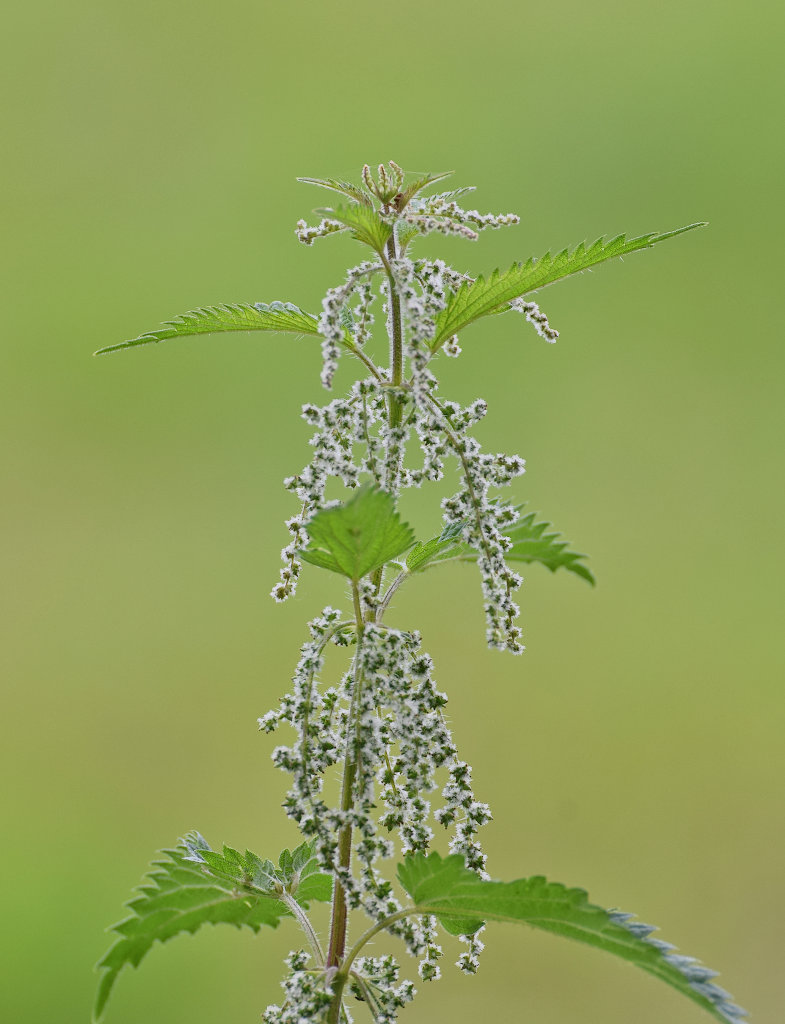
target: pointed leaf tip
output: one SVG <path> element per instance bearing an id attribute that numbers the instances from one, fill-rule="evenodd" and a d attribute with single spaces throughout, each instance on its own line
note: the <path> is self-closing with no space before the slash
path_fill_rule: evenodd
<path id="1" fill-rule="evenodd" d="M 197 308 L 165 322 L 160 329 L 146 333 L 136 338 L 100 349 L 92 354 L 97 356 L 174 338 L 237 331 L 287 332 L 306 335 L 319 335 L 317 318 L 291 303 L 277 302 L 268 303 L 239 303 Z"/>
<path id="2" fill-rule="evenodd" d="M 706 225 L 707 222 L 697 222 L 662 233 L 653 232 L 630 239 L 623 234 L 606 241 L 602 237 L 589 246 L 582 243 L 571 250 L 566 248 L 554 255 L 549 252 L 538 258 L 530 258 L 523 263 L 514 264 L 508 271 L 501 273 L 497 270 L 487 278 L 479 277 L 472 283 L 466 283 L 451 296 L 446 306 L 437 317 L 437 329 L 431 346 L 434 351 L 441 347 L 448 338 L 482 317 L 506 310 L 514 299 L 521 298 L 561 279 L 579 273 L 605 261 L 654 246 L 659 242 Z"/>
<path id="3" fill-rule="evenodd" d="M 632 920 L 632 915 L 606 910 L 590 903 L 585 890 L 550 882 L 540 875 L 511 882 L 485 881 L 466 867 L 462 856 L 453 855 L 443 858 L 437 853 L 408 856 L 398 867 L 398 879 L 415 904 L 414 912 L 435 915 L 446 929 L 452 932 L 485 921 L 517 922 L 572 939 L 613 954 L 654 975 L 700 1006 L 723 1024 L 744 1024 L 745 1011 L 733 1003 L 729 994 L 712 982 L 716 974 L 692 958 L 675 953 L 672 944 L 651 937 L 652 927 Z"/>

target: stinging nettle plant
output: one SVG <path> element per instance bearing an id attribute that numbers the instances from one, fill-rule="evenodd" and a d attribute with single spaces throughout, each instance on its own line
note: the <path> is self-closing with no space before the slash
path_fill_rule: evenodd
<path id="1" fill-rule="evenodd" d="M 154 943 L 219 921 L 260 931 L 290 917 L 302 930 L 301 945 L 286 958 L 285 998 L 262 1014 L 266 1024 L 351 1021 L 357 1011 L 388 1024 L 416 992 L 393 955 L 374 955 L 374 939 L 384 932 L 400 940 L 426 982 L 440 977 L 442 931 L 464 943 L 456 965 L 463 973 L 476 973 L 487 922 L 519 922 L 611 952 L 665 981 L 725 1024 L 739 1024 L 745 1014 L 714 981 L 716 973 L 652 935 L 654 929 L 625 912 L 595 907 L 583 891 L 535 876 L 508 882 L 491 880 L 477 835 L 492 813 L 473 793 L 471 767 L 460 758 L 443 713 L 447 698 L 436 686 L 432 662 L 418 632 L 389 623 L 393 596 L 411 579 L 448 561 L 474 562 L 480 571 L 488 646 L 518 655 L 523 648 L 514 593 L 523 582 L 515 567 L 535 563 L 594 580 L 583 560 L 550 526 L 501 491 L 525 471 L 521 456 L 483 452 L 471 430 L 488 412 L 482 398 L 464 406 L 440 396 L 435 371 L 438 356 L 457 357 L 462 331 L 487 315 L 520 313 L 547 343 L 559 337 L 530 295 L 553 282 L 701 226 L 580 245 L 473 279 L 438 260 L 413 254 L 420 237 L 435 232 L 475 240 L 482 229 L 518 224 L 518 216 L 485 214 L 458 205 L 470 187 L 432 194 L 446 173 L 410 178 L 392 161 L 375 172 L 364 166 L 360 185 L 333 179 L 299 179 L 339 194 L 335 206 L 318 210 L 319 224 L 297 223 L 297 238 L 306 245 L 330 234 L 347 233 L 367 247 L 369 257 L 347 271 L 344 282 L 326 292 L 320 316 L 283 302 L 224 305 L 193 310 L 136 339 L 101 350 L 101 354 L 182 336 L 230 331 L 288 332 L 320 338 L 323 386 L 330 390 L 340 357 L 358 359 L 360 377 L 345 396 L 301 411 L 313 431 L 311 462 L 284 482 L 300 506 L 287 523 L 290 537 L 272 596 L 281 603 L 295 592 L 304 562 L 342 577 L 346 608 L 328 607 L 309 624 L 289 693 L 258 721 L 264 734 L 288 726 L 288 744 L 274 748 L 272 761 L 292 778 L 283 806 L 302 834 L 302 844 L 273 861 L 225 846 L 215 851 L 198 832 L 191 832 L 158 860 L 127 906 L 131 915 L 113 927 L 117 939 L 97 966 L 102 972 L 93 1018 L 100 1019 L 117 977 L 127 964 L 138 966 Z M 440 501 L 444 527 L 439 535 L 420 541 L 397 511 L 402 491 L 441 479 L 451 459 L 460 481 L 456 493 Z M 350 668 L 330 686 L 324 665 L 331 647 L 349 648 Z M 308 916 L 311 902 L 331 903 L 329 935 L 320 936 Z M 388 365 L 380 361 L 373 326 L 380 298 Z M 448 854 L 431 848 L 437 830 L 449 833 Z M 327 499 L 336 482 L 349 490 L 345 501 Z M 394 882 L 383 866 L 398 855 Z M 333 802 L 327 796 L 335 779 L 339 794 Z"/>

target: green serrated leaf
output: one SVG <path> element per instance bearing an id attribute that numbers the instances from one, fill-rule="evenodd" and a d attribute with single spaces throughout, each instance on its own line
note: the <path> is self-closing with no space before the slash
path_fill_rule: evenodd
<path id="1" fill-rule="evenodd" d="M 257 933 L 262 926 L 276 927 L 282 917 L 290 916 L 290 910 L 276 897 L 275 886 L 280 880 L 271 864 L 248 852 L 244 855 L 226 846 L 221 854 L 212 850 L 199 833 L 190 833 L 177 849 L 161 851 L 166 859 L 155 862 L 127 907 L 133 914 L 111 928 L 119 937 L 96 966 L 104 972 L 100 981 L 94 1009 L 94 1021 L 100 1019 L 117 978 L 126 965 L 138 966 L 156 941 L 163 942 L 185 932 L 194 933 L 204 924 L 227 923 L 239 928 L 245 926 Z M 331 876 L 321 874 L 308 858 L 301 867 L 307 883 L 298 885 L 297 900 L 305 907 L 310 900 L 330 900 L 332 887 Z"/>
<path id="2" fill-rule="evenodd" d="M 425 542 L 418 542 L 406 558 L 406 567 L 410 573 L 422 571 L 446 552 L 455 549 L 459 544 L 460 534 L 467 521 L 461 521 L 446 526 L 440 535 Z"/>
<path id="3" fill-rule="evenodd" d="M 279 868 L 284 876 L 291 876 L 293 869 L 293 860 L 291 852 L 288 848 L 281 851 L 279 858 Z"/>
<path id="4" fill-rule="evenodd" d="M 523 515 L 503 532 L 512 540 L 512 546 L 505 554 L 506 561 L 526 564 L 539 563 L 553 572 L 562 567 L 594 585 L 596 581 L 592 573 L 582 562 L 586 555 L 569 550 L 569 543 L 560 539 L 562 534 L 555 532 L 545 532 L 552 528 L 548 521 L 537 522 L 537 513 L 532 512 Z M 429 541 L 420 553 L 415 547 L 407 560 L 407 566 L 411 572 L 422 571 L 438 563 L 450 561 L 477 561 L 478 551 L 456 538 L 452 542 L 443 544 L 439 538 Z M 425 555 L 424 548 L 433 545 Z M 414 565 L 409 565 L 409 559 L 413 559 Z M 525 506 L 517 506 L 518 511 Z"/>
<path id="5" fill-rule="evenodd" d="M 307 903 L 313 900 L 329 903 L 332 898 L 333 883 L 332 876 L 323 872 L 315 855 L 313 842 L 306 842 L 297 847 L 292 854 L 292 876 L 286 883 L 287 889 L 302 903 Z"/>
<path id="6" fill-rule="evenodd" d="M 654 928 L 632 921 L 631 915 L 605 910 L 590 903 L 586 891 L 549 882 L 540 875 L 511 882 L 485 881 L 466 868 L 463 858 L 457 854 L 442 859 L 437 853 L 421 854 L 406 858 L 398 868 L 398 876 L 402 886 L 415 902 L 416 912 L 435 915 L 443 925 L 453 932 L 468 925 L 477 928 L 483 920 L 521 923 L 593 946 L 620 957 L 661 979 L 701 1006 L 724 1024 L 740 1024 L 745 1013 L 733 1004 L 729 995 L 711 981 L 716 975 L 693 959 L 676 955 L 671 945 L 649 937 Z"/>
<path id="7" fill-rule="evenodd" d="M 311 842 L 304 842 L 297 847 L 292 853 L 292 867 L 294 871 L 301 872 L 307 863 L 313 859 L 314 855 L 314 844 Z"/>
<path id="8" fill-rule="evenodd" d="M 320 208 L 315 211 L 318 215 L 340 222 L 350 229 L 353 237 L 374 249 L 377 253 L 382 254 L 386 244 L 392 233 L 392 226 L 381 218 L 378 212 L 371 206 L 360 204 L 351 204 L 334 209 L 330 208 Z"/>
<path id="9" fill-rule="evenodd" d="M 422 198 L 420 202 L 427 208 L 433 204 L 446 202 L 455 199 L 468 193 L 476 190 L 476 186 L 464 186 L 440 193 L 429 195 Z"/>
<path id="10" fill-rule="evenodd" d="M 372 200 L 369 194 L 362 188 L 350 182 L 331 178 L 324 179 L 308 177 L 297 177 L 298 182 L 310 184 L 334 191 L 345 195 L 364 205 L 372 206 Z"/>
<path id="11" fill-rule="evenodd" d="M 363 485 L 347 502 L 317 512 L 306 527 L 310 540 L 310 546 L 299 553 L 299 557 L 310 563 L 343 575 L 356 582 L 411 547 L 415 539 L 410 526 L 400 520 L 393 497 L 372 485 Z"/>
<path id="12" fill-rule="evenodd" d="M 403 198 L 400 204 L 401 209 L 414 197 L 425 188 L 452 175 L 455 171 L 449 171 L 423 175 L 415 180 L 405 187 L 402 193 Z"/>
<path id="13" fill-rule="evenodd" d="M 410 225 L 405 222 L 400 222 L 400 226 L 398 230 L 397 241 L 398 241 L 399 253 L 403 254 L 414 239 L 422 235 L 419 227 L 415 225 Z"/>
<path id="14" fill-rule="evenodd" d="M 226 304 L 192 310 L 165 322 L 159 330 L 146 333 L 134 339 L 100 349 L 93 354 L 100 355 L 134 347 L 163 341 L 172 338 L 235 331 L 249 331 L 290 332 L 301 334 L 318 335 L 318 319 L 290 303 L 275 302 L 268 304 Z"/>
<path id="15" fill-rule="evenodd" d="M 700 222 L 663 233 L 649 233 L 629 240 L 622 234 L 606 242 L 601 238 L 588 247 L 582 243 L 572 250 L 565 249 L 555 255 L 548 253 L 538 259 L 531 258 L 524 263 L 514 264 L 507 272 L 494 271 L 489 278 L 479 277 L 472 283 L 464 284 L 450 299 L 437 318 L 437 325 L 432 347 L 435 351 L 450 337 L 481 317 L 502 311 L 514 299 L 522 297 L 565 277 L 578 273 L 610 259 L 651 247 L 659 242 L 702 226 L 706 223 Z"/>

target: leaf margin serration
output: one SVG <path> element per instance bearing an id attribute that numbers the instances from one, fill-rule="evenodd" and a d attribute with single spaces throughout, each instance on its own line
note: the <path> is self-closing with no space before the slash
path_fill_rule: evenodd
<path id="1" fill-rule="evenodd" d="M 676 954 L 673 944 L 651 937 L 654 927 L 635 920 L 633 915 L 616 910 L 608 910 L 591 903 L 586 890 L 548 881 L 541 875 L 508 882 L 486 881 L 467 868 L 460 853 L 442 858 L 437 852 L 408 856 L 398 866 L 398 880 L 414 902 L 413 913 L 433 914 L 439 919 L 451 917 L 465 925 L 479 927 L 482 922 L 490 920 L 524 923 L 611 952 L 662 980 L 709 1012 L 722 1024 L 744 1024 L 747 1012 L 732 1002 L 732 996 L 712 980 L 718 975 L 694 958 Z M 533 889 L 530 898 L 533 904 L 551 901 L 550 917 L 545 913 L 527 915 L 504 913 L 471 902 L 472 892 L 509 899 L 511 890 L 527 886 Z M 555 916 L 554 906 L 563 905 L 562 920 Z M 593 929 L 595 919 L 599 927 Z"/>
<path id="2" fill-rule="evenodd" d="M 157 343 L 174 338 L 235 331 L 252 331 L 287 332 L 304 335 L 319 335 L 318 325 L 319 319 L 292 303 L 276 301 L 270 303 L 227 303 L 210 306 L 197 307 L 163 322 L 160 328 L 141 334 L 135 338 L 99 349 L 93 355 L 103 355 L 143 345 Z"/>
<path id="3" fill-rule="evenodd" d="M 240 929 L 245 926 L 256 933 L 265 925 L 276 929 L 281 918 L 291 917 L 291 911 L 277 896 L 274 890 L 262 888 L 276 873 L 273 865 L 247 852 L 243 855 L 225 845 L 223 855 L 212 851 L 199 832 L 189 832 L 176 848 L 160 850 L 161 859 L 155 859 L 124 906 L 132 913 L 108 928 L 108 932 L 119 936 L 96 964 L 96 971 L 104 971 L 100 978 L 93 1009 L 93 1023 L 97 1024 L 103 1017 L 109 997 L 120 974 L 129 964 L 136 969 L 157 942 L 163 943 L 183 933 L 195 934 L 204 924 L 231 924 Z M 314 872 L 310 871 L 304 877 L 304 897 L 297 899 L 306 908 L 310 900 L 330 899 L 320 891 Z M 203 906 L 204 912 L 199 916 L 199 904 L 188 906 L 189 890 L 216 893 L 216 898 Z M 146 934 L 138 927 L 151 917 L 154 925 Z M 179 926 L 172 929 L 165 926 L 176 922 L 180 912 Z M 298 864 L 298 873 L 308 866 L 306 861 Z M 218 907 L 223 907 L 224 917 L 216 913 Z M 211 856 L 212 868 L 207 862 L 205 855 Z M 270 872 L 260 871 L 268 863 Z M 193 919 L 183 923 L 189 913 Z M 208 916 L 211 908 L 215 916 Z"/>
<path id="4" fill-rule="evenodd" d="M 513 263 L 504 273 L 497 268 L 487 277 L 481 275 L 471 282 L 466 282 L 452 294 L 445 307 L 437 316 L 435 333 L 431 345 L 432 352 L 438 350 L 445 341 L 481 317 L 504 311 L 511 301 L 534 293 L 544 287 L 564 278 L 587 270 L 603 262 L 651 247 L 659 242 L 705 225 L 708 222 L 696 222 L 667 232 L 651 232 L 629 239 L 625 232 L 606 241 L 603 235 L 590 245 L 583 242 L 572 248 L 567 247 L 553 254 L 549 251 L 540 257 L 530 257 L 527 261 Z"/>

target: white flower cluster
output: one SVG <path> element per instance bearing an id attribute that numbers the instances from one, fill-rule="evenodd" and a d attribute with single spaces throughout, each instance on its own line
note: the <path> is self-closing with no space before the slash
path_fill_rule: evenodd
<path id="1" fill-rule="evenodd" d="M 354 442 L 359 430 L 363 407 L 353 396 L 348 399 L 337 399 L 322 408 L 307 404 L 302 407 L 302 417 L 317 430 L 310 442 L 314 450 L 313 458 L 300 474 L 287 478 L 284 482 L 285 487 L 296 494 L 301 502 L 301 512 L 285 522 L 292 538 L 280 553 L 285 566 L 280 570 L 280 580 L 270 594 L 280 603 L 295 592 L 301 568 L 296 553 L 308 543 L 304 525 L 317 509 L 324 507 L 326 486 L 330 478 L 340 479 L 347 487 L 357 486 L 361 469 L 354 462 Z"/>
<path id="2" fill-rule="evenodd" d="M 310 626 L 311 638 L 302 648 L 291 692 L 282 698 L 279 708 L 258 719 L 260 728 L 269 733 L 284 721 L 296 730 L 295 744 L 275 748 L 273 762 L 294 777 L 284 807 L 306 837 L 313 838 L 321 865 L 339 879 L 350 907 L 361 908 L 376 922 L 402 909 L 389 884 L 377 867 L 378 860 L 395 855 L 395 844 L 379 831 L 399 834 L 401 853 L 427 853 L 432 838 L 430 793 L 438 788 L 436 774 L 440 768 L 448 772 L 441 790 L 441 804 L 432 817 L 443 826 L 454 829 L 449 852 L 462 854 L 468 866 L 485 877 L 485 857 L 476 838 L 479 828 L 492 818 L 488 805 L 474 799 L 470 766 L 460 760 L 442 711 L 448 699 L 433 684 L 431 657 L 420 650 L 420 636 L 370 623 L 364 625 L 351 671 L 345 675 L 341 690 L 320 691 L 318 679 L 328 642 L 348 643 L 347 628 L 336 610 L 328 607 Z M 435 921 L 425 917 L 421 922 L 406 919 L 390 926 L 414 955 L 422 955 L 421 976 L 426 980 L 437 977 L 441 950 L 435 940 Z M 324 772 L 341 759 L 354 767 L 354 800 L 350 811 L 328 807 L 322 797 Z M 339 836 L 348 825 L 355 835 L 356 872 L 340 865 Z"/>
<path id="3" fill-rule="evenodd" d="M 324 772 L 339 759 L 344 744 L 335 715 L 340 696 L 334 688 L 320 693 L 316 677 L 323 667 L 326 646 L 331 642 L 342 645 L 347 642 L 345 634 L 346 625 L 340 621 L 340 612 L 328 606 L 321 615 L 309 624 L 311 639 L 303 645 L 293 679 L 293 691 L 282 698 L 280 706 L 258 720 L 259 728 L 269 734 L 283 721 L 293 726 L 297 735 L 295 744 L 290 747 L 278 746 L 273 753 L 274 763 L 292 774 L 294 780 L 286 804 L 288 813 L 297 820 L 305 835 L 312 835 L 319 827 L 319 818 L 328 810 L 320 798 Z"/>
<path id="4" fill-rule="evenodd" d="M 461 954 L 455 965 L 466 974 L 476 974 L 479 967 L 479 957 L 485 947 L 485 945 L 480 936 L 485 929 L 485 924 L 474 933 L 470 935 L 464 935 L 459 937 L 461 941 L 466 943 L 468 947 L 467 951 Z"/>
<path id="5" fill-rule="evenodd" d="M 294 951 L 285 960 L 290 972 L 281 984 L 287 997 L 283 1006 L 273 1005 L 267 1007 L 262 1017 L 263 1024 L 315 1024 L 324 1020 L 333 997 L 332 991 L 324 971 L 309 970 L 307 966 L 309 959 L 308 954 L 302 951 Z"/>
<path id="6" fill-rule="evenodd" d="M 461 526 L 462 539 L 477 551 L 484 595 L 487 626 L 486 636 L 489 646 L 519 654 L 523 651 L 520 628 L 514 624 L 520 610 L 511 595 L 522 583 L 521 577 L 509 568 L 504 557 L 512 544 L 505 532 L 519 517 L 515 507 L 498 501 L 491 496 L 491 489 L 506 486 L 525 472 L 525 460 L 516 455 L 484 453 L 476 439 L 466 433 L 487 413 L 487 403 L 480 399 L 463 408 L 454 402 L 432 402 L 435 410 L 427 424 L 417 426 L 426 436 L 433 427 L 445 440 L 442 445 L 432 445 L 427 451 L 428 469 L 431 474 L 440 474 L 444 448 L 449 448 L 460 464 L 464 483 L 456 494 L 442 500 L 442 508 L 447 525 Z"/>
<path id="7" fill-rule="evenodd" d="M 296 229 L 296 236 L 301 243 L 311 246 L 316 238 L 323 237 L 345 229 L 345 226 L 339 221 L 325 217 L 317 226 L 310 226 L 302 219 L 297 222 Z"/>
<path id="8" fill-rule="evenodd" d="M 520 218 L 514 214 L 481 214 L 476 210 L 463 210 L 455 200 L 455 196 L 469 190 L 462 189 L 421 199 L 414 198 L 403 213 L 402 219 L 421 234 L 437 232 L 448 235 L 453 234 L 472 240 L 478 239 L 478 232 L 487 228 L 497 229 L 501 227 L 519 224 Z"/>
<path id="9" fill-rule="evenodd" d="M 518 298 L 510 301 L 510 308 L 525 315 L 526 319 L 533 325 L 538 334 L 550 343 L 554 343 L 559 337 L 559 332 L 550 326 L 547 316 L 541 311 L 537 303 Z"/>
<path id="10" fill-rule="evenodd" d="M 352 993 L 359 999 L 368 1003 L 376 1024 L 394 1024 L 399 1010 L 412 1000 L 415 993 L 411 980 L 398 983 L 399 967 L 395 959 L 390 955 L 382 957 L 363 957 L 356 960 L 350 979 Z"/>
<path id="11" fill-rule="evenodd" d="M 368 284 L 367 278 L 382 269 L 382 265 L 372 261 L 365 261 L 347 272 L 346 281 L 341 285 L 328 291 L 323 301 L 323 311 L 319 323 L 319 331 L 323 338 L 322 345 L 323 366 L 321 376 L 322 385 L 328 389 L 332 387 L 333 378 L 338 365 L 341 348 L 345 343 L 347 332 L 353 336 L 356 343 L 363 345 L 367 337 L 367 329 L 356 330 L 353 319 L 347 312 L 349 301 L 356 292 L 360 295 L 360 303 L 359 308 L 363 313 L 373 294 Z"/>
<path id="12" fill-rule="evenodd" d="M 285 522 L 292 537 L 280 554 L 285 566 L 280 570 L 280 579 L 270 594 L 278 602 L 284 601 L 296 591 L 301 565 L 295 554 L 308 544 L 305 525 L 314 513 L 326 505 L 325 490 L 330 479 L 339 479 L 347 488 L 358 486 L 362 475 L 370 476 L 390 489 L 395 489 L 403 458 L 403 441 L 407 433 L 400 428 L 390 430 L 387 418 L 387 397 L 392 389 L 374 378 L 355 383 L 348 398 L 336 399 L 321 408 L 308 403 L 302 406 L 301 416 L 315 431 L 310 440 L 314 456 L 300 473 L 285 479 L 284 486 L 298 497 L 301 503 L 300 513 Z M 393 480 L 384 476 L 385 458 L 395 473 Z M 359 457 L 356 449 L 358 445 L 365 450 Z"/>
<path id="13" fill-rule="evenodd" d="M 414 409 L 401 426 L 389 427 L 386 401 L 394 388 L 372 378 L 356 383 L 348 399 L 336 399 L 324 407 L 304 405 L 302 416 L 317 429 L 310 442 L 315 451 L 312 460 L 298 475 L 286 479 L 285 484 L 302 502 L 301 513 L 286 522 L 293 538 L 282 551 L 281 579 L 271 594 L 281 602 L 294 592 L 301 567 L 295 553 L 307 543 L 305 524 L 325 503 L 325 488 L 330 477 L 340 479 L 349 489 L 358 486 L 364 474 L 371 476 L 377 484 L 394 493 L 401 487 L 419 487 L 425 480 L 436 481 L 443 477 L 445 457 L 450 454 L 458 460 L 464 481 L 460 491 L 441 502 L 446 525 L 462 523 L 463 539 L 477 551 L 484 593 L 489 646 L 521 653 L 521 630 L 514 624 L 520 612 L 511 595 L 521 584 L 521 577 L 508 567 L 503 557 L 511 544 L 505 532 L 519 517 L 513 506 L 501 504 L 491 492 L 508 485 L 525 471 L 525 460 L 516 455 L 486 453 L 468 432 L 487 412 L 487 404 L 480 398 L 464 408 L 453 402 L 440 402 L 435 396 L 437 384 L 427 368 L 427 347 L 409 342 L 412 383 L 395 393 L 414 400 Z M 410 431 L 415 430 L 423 456 L 422 467 L 404 467 L 403 460 Z M 358 444 L 365 448 L 364 457 L 358 459 L 354 449 Z"/>
<path id="14" fill-rule="evenodd" d="M 389 262 L 400 302 L 407 330 L 404 350 L 410 364 L 412 395 L 416 404 L 421 407 L 426 404 L 429 396 L 437 381 L 427 369 L 431 354 L 430 345 L 435 335 L 437 314 L 445 307 L 445 281 L 436 264 L 422 262 L 419 275 L 412 260 L 404 258 Z"/>
<path id="15" fill-rule="evenodd" d="M 367 740 L 369 751 L 384 743 L 383 756 L 358 773 L 358 789 L 361 785 L 371 808 L 375 802 L 374 776 L 380 785 L 384 810 L 378 822 L 389 830 L 399 830 L 403 854 L 427 851 L 433 834 L 428 822 L 431 803 L 422 796 L 436 788 L 436 771 L 445 766 L 449 771 L 449 780 L 442 790 L 443 805 L 435 813 L 435 819 L 445 826 L 455 825 L 455 834 L 450 844 L 450 851 L 463 853 L 470 867 L 480 872 L 484 870 L 485 858 L 474 838 L 478 829 L 492 818 L 488 806 L 475 800 L 471 786 L 471 770 L 457 756 L 457 752 L 442 712 L 448 698 L 435 687 L 432 676 L 433 664 L 429 655 L 420 650 L 420 635 L 391 629 L 375 624 L 367 624 L 359 655 L 368 713 L 360 718 L 359 735 Z M 368 761 L 362 749 L 357 759 L 360 766 Z M 398 751 L 390 762 L 385 756 L 391 747 Z"/>

